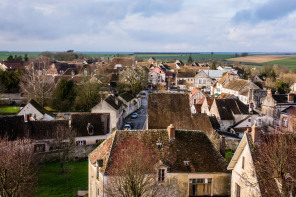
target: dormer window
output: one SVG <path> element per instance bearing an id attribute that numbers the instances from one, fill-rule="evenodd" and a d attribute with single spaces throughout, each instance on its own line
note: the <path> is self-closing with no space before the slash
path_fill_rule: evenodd
<path id="1" fill-rule="evenodd" d="M 162 148 L 162 143 L 158 143 L 160 142 L 156 143 L 159 150 Z"/>
<path id="2" fill-rule="evenodd" d="M 184 165 L 187 166 L 189 166 L 190 161 L 184 161 Z"/>
<path id="3" fill-rule="evenodd" d="M 87 128 L 88 133 L 89 135 L 93 135 L 94 133 L 94 126 L 90 124 L 92 123 L 88 123 Z"/>

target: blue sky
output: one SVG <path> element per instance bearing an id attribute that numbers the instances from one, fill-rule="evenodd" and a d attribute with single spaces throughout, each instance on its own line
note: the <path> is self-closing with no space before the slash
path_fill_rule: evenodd
<path id="1" fill-rule="evenodd" d="M 296 52 L 296 0 L 290 0 L 127 0 L 20 0 L 0 0 L 0 50 L 21 51 L 62 51 L 70 49 L 77 51 L 143 51 L 176 52 L 199 51 L 209 52 L 213 51 L 238 52 L 246 51 L 253 52 Z"/>

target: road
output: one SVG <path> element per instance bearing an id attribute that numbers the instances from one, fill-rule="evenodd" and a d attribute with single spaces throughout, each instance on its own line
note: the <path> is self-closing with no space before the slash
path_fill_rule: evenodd
<path id="1" fill-rule="evenodd" d="M 146 122 L 147 114 L 148 95 L 148 92 L 146 92 L 146 97 L 144 98 L 142 98 L 142 106 L 135 112 L 138 113 L 138 118 L 134 119 L 131 119 L 129 115 L 128 119 L 127 117 L 125 122 L 132 122 L 132 130 L 143 130 L 145 122 Z M 124 126 L 124 124 L 123 123 L 122 130 Z"/>

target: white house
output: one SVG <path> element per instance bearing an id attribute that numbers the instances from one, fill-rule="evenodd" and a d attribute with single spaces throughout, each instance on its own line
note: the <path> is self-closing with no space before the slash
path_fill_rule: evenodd
<path id="1" fill-rule="evenodd" d="M 123 110 L 124 110 L 123 114 L 123 118 L 127 117 L 129 115 L 141 107 L 141 98 L 139 97 L 133 97 L 130 93 L 126 92 L 120 94 L 118 98 L 123 102 Z"/>
<path id="2" fill-rule="evenodd" d="M 109 113 L 110 115 L 110 124 L 112 131 L 113 131 L 120 128 L 122 124 L 123 116 L 123 105 L 122 101 L 115 96 L 111 95 L 104 100 L 103 100 L 91 109 L 91 112 L 94 113 Z"/>
<path id="3" fill-rule="evenodd" d="M 54 120 L 54 118 L 52 114 L 37 103 L 35 100 L 31 99 L 27 105 L 22 108 L 18 114 L 18 115 L 25 116 L 25 118 L 28 117 L 31 119 L 29 120 L 46 120 L 51 121 L 49 120 Z"/>

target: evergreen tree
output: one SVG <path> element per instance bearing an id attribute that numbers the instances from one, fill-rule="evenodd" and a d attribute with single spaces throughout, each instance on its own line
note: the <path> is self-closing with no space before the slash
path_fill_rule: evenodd
<path id="1" fill-rule="evenodd" d="M 193 62 L 193 60 L 190 53 L 188 60 L 187 61 L 188 65 L 192 64 Z"/>

